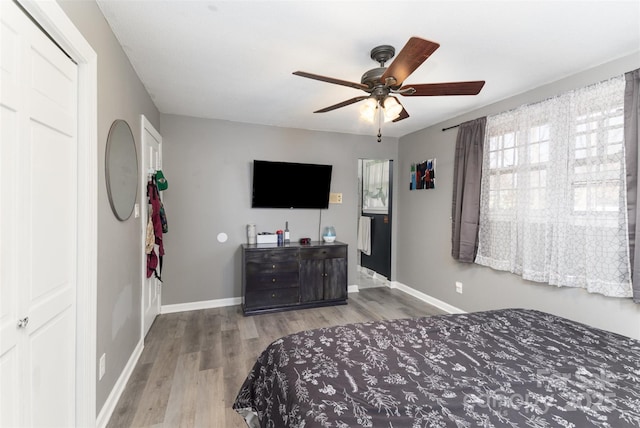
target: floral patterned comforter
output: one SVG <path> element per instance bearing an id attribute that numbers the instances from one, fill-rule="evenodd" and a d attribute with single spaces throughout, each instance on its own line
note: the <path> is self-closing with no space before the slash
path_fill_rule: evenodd
<path id="1" fill-rule="evenodd" d="M 261 354 L 240 390 L 233 407 L 253 426 L 277 428 L 354 427 L 532 427 L 536 428 L 557 427 L 573 428 L 594 427 L 640 427 L 640 342 L 542 312 L 519 309 L 362 323 L 305 331 L 276 340 Z"/>

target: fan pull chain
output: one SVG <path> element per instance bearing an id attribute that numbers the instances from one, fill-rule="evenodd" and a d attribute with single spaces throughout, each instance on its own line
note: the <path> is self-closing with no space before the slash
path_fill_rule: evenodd
<path id="1" fill-rule="evenodd" d="M 383 121 L 383 111 L 382 106 L 378 104 L 377 109 L 379 114 L 377 115 L 378 123 L 378 127 L 377 142 L 380 143 L 382 139 L 381 129 Z"/>

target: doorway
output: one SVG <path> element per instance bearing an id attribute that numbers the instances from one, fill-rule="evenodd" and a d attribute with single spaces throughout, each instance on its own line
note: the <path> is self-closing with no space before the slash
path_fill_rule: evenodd
<path id="1" fill-rule="evenodd" d="M 384 159 L 360 159 L 358 167 L 359 182 L 359 243 L 360 265 L 364 272 L 374 277 L 386 281 L 391 280 L 392 211 L 393 191 L 393 161 Z M 367 235 L 368 228 L 368 242 L 360 238 Z"/>

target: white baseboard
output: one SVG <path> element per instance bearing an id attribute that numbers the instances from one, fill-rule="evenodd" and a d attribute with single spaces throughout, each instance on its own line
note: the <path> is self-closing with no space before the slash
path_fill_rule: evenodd
<path id="1" fill-rule="evenodd" d="M 144 345 L 144 340 L 141 339 L 134 350 L 120 376 L 115 384 L 97 417 L 96 422 L 96 428 L 102 428 L 106 427 L 130 377 L 142 353 Z"/>
<path id="2" fill-rule="evenodd" d="M 228 298 L 179 304 L 161 305 L 161 314 L 165 314 L 188 311 L 214 308 L 238 305 L 242 303 L 242 298 L 238 297 Z M 465 313 L 465 311 L 415 289 L 399 282 L 395 281 L 386 281 L 388 287 L 393 289 L 395 288 L 434 306 L 448 313 Z M 348 285 L 348 293 L 360 292 L 358 284 Z"/>
<path id="3" fill-rule="evenodd" d="M 235 297 L 233 298 L 228 298 L 211 300 L 178 304 L 164 305 L 161 306 L 161 314 L 165 314 L 179 312 L 198 310 L 205 309 L 222 307 L 239 305 L 243 302 L 241 297 Z"/>
<path id="4" fill-rule="evenodd" d="M 365 275 L 377 281 L 382 281 L 389 282 L 388 278 L 377 272 L 368 268 L 358 265 L 356 270 L 360 273 Z"/>
<path id="5" fill-rule="evenodd" d="M 465 311 L 424 293 L 406 285 L 396 281 L 392 281 L 390 284 L 390 288 L 395 288 L 421 300 L 438 308 L 448 313 L 454 314 L 465 313 L 467 312 Z"/>

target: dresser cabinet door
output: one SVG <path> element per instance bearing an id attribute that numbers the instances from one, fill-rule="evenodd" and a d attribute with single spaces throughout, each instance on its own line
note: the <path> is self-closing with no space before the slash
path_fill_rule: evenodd
<path id="1" fill-rule="evenodd" d="M 301 302 L 308 302 L 343 299 L 347 297 L 347 246 L 339 246 L 337 247 L 324 247 L 304 249 L 300 249 L 300 284 Z"/>
<path id="2" fill-rule="evenodd" d="M 324 261 L 324 269 L 325 273 L 324 280 L 324 300 L 345 299 L 347 296 L 347 262 L 346 258 L 335 258 L 333 259 L 328 259 Z"/>
<path id="3" fill-rule="evenodd" d="M 302 259 L 300 263 L 301 302 L 305 303 L 310 302 L 319 301 L 324 299 L 324 260 L 320 259 Z"/>

